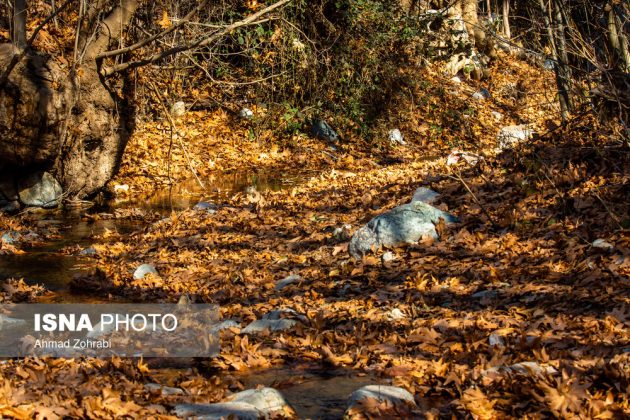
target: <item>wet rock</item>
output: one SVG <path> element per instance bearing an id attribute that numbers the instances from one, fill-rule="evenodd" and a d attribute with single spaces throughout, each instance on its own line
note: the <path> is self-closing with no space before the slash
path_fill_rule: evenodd
<path id="1" fill-rule="evenodd" d="M 252 110 L 248 108 L 242 108 L 239 112 L 239 117 L 243 119 L 249 119 L 253 118 L 254 114 Z"/>
<path id="2" fill-rule="evenodd" d="M 210 202 L 204 201 L 198 203 L 192 208 L 195 210 L 201 211 L 205 211 L 211 214 L 215 214 L 218 208 L 216 204 Z"/>
<path id="3" fill-rule="evenodd" d="M 281 393 L 273 388 L 265 387 L 257 389 L 251 389 L 239 392 L 225 399 L 226 402 L 249 404 L 257 408 L 262 415 L 269 418 L 278 413 L 282 413 L 289 405 Z"/>
<path id="4" fill-rule="evenodd" d="M 401 145 L 405 145 L 406 143 L 402 134 L 399 129 L 394 129 L 389 131 L 388 136 L 389 140 L 392 145 L 397 145 L 395 144 Z"/>
<path id="5" fill-rule="evenodd" d="M 184 395 L 185 393 L 184 389 L 178 388 L 165 386 L 155 383 L 148 383 L 144 385 L 145 391 L 155 394 L 159 393 L 163 396 Z"/>
<path id="6" fill-rule="evenodd" d="M 6 244 L 11 245 L 15 244 L 22 240 L 22 236 L 19 232 L 15 231 L 9 231 L 5 233 L 0 237 L 0 240 Z"/>
<path id="7" fill-rule="evenodd" d="M 326 122 L 318 119 L 314 119 L 312 123 L 311 130 L 311 134 L 313 137 L 325 140 L 330 143 L 339 143 L 340 138 L 337 132 Z"/>
<path id="8" fill-rule="evenodd" d="M 533 135 L 534 131 L 527 125 L 516 125 L 504 127 L 500 130 L 497 136 L 497 144 L 499 150 L 505 150 L 514 147 L 520 143 L 528 139 Z"/>
<path id="9" fill-rule="evenodd" d="M 293 410 L 286 401 L 280 392 L 272 388 L 265 387 L 263 388 L 247 390 L 234 394 L 227 398 L 223 402 L 212 404 L 180 404 L 175 407 L 174 412 L 178 417 L 187 418 L 191 417 L 208 420 L 233 418 L 244 419 L 269 419 L 288 414 L 293 412 Z"/>
<path id="10" fill-rule="evenodd" d="M 348 410 L 349 410 L 359 405 L 366 399 L 373 399 L 383 403 L 387 403 L 394 407 L 399 407 L 403 406 L 410 407 L 415 407 L 416 405 L 413 395 L 404 389 L 399 387 L 383 385 L 367 385 L 353 392 L 350 397 L 348 403 Z"/>
<path id="11" fill-rule="evenodd" d="M 133 276 L 134 279 L 139 280 L 143 278 L 148 274 L 158 275 L 158 273 L 153 264 L 142 264 L 134 271 Z"/>
<path id="12" fill-rule="evenodd" d="M 232 328 L 236 328 L 240 329 L 241 328 L 241 324 L 234 320 L 225 320 L 216 324 L 211 327 L 210 331 L 213 335 L 227 329 Z"/>
<path id="13" fill-rule="evenodd" d="M 355 233 L 349 244 L 348 251 L 352 257 L 359 259 L 373 249 L 391 248 L 406 244 L 417 243 L 422 237 L 427 236 L 437 239 L 438 235 L 434 225 L 442 218 L 448 224 L 457 223 L 458 218 L 421 201 L 414 202 L 396 207 L 389 211 L 374 218 Z"/>
<path id="14" fill-rule="evenodd" d="M 28 206 L 47 208 L 55 208 L 60 204 L 62 196 L 62 188 L 58 181 L 53 176 L 47 172 L 39 172 L 28 176 L 22 179 L 18 183 L 18 194 L 21 202 Z"/>
<path id="15" fill-rule="evenodd" d="M 286 287 L 293 284 L 303 281 L 303 279 L 300 275 L 294 274 L 292 274 L 277 282 L 275 286 L 275 290 L 281 290 Z"/>
<path id="16" fill-rule="evenodd" d="M 597 239 L 590 245 L 594 248 L 598 248 L 609 252 L 614 250 L 614 245 L 602 239 Z"/>
<path id="17" fill-rule="evenodd" d="M 415 191 L 413 196 L 411 202 L 420 201 L 429 204 L 433 203 L 439 198 L 440 194 L 428 188 L 424 187 L 418 187 Z"/>
<path id="18" fill-rule="evenodd" d="M 171 109 L 171 115 L 176 118 L 179 117 L 183 116 L 186 112 L 186 106 L 185 102 L 181 101 L 179 101 L 174 103 Z"/>

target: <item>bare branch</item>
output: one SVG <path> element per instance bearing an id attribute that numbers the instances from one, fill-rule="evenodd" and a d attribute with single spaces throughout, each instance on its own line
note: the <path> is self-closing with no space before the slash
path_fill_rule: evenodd
<path id="1" fill-rule="evenodd" d="M 116 73 L 130 69 L 144 66 L 161 60 L 175 54 L 197 48 L 206 46 L 218 39 L 228 34 L 241 27 L 248 26 L 256 23 L 259 18 L 272 11 L 279 8 L 293 0 L 281 0 L 253 14 L 242 20 L 226 26 L 216 31 L 207 37 L 198 40 L 189 44 L 180 45 L 152 55 L 146 58 L 140 60 L 128 62 L 117 65 L 106 67 L 101 70 L 101 74 L 105 77 L 109 77 Z"/>
<path id="2" fill-rule="evenodd" d="M 204 0 L 194 9 L 176 23 L 163 31 L 150 37 L 140 41 L 132 45 L 126 47 L 108 51 L 101 53 L 96 56 L 96 60 L 115 56 L 127 53 L 138 49 L 160 38 L 161 38 L 174 31 L 178 28 L 189 22 L 194 15 L 204 8 L 208 1 L 209 0 Z"/>

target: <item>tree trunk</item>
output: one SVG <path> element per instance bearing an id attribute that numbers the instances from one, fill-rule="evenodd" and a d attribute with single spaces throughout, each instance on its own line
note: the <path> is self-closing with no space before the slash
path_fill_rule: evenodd
<path id="1" fill-rule="evenodd" d="M 503 0 L 502 11 L 503 26 L 504 34 L 505 38 L 509 40 L 511 37 L 511 33 L 509 19 L 510 4 L 510 0 Z"/>
<path id="2" fill-rule="evenodd" d="M 26 27 L 27 15 L 26 0 L 14 0 L 13 5 L 13 22 L 12 35 L 11 39 L 14 44 L 19 48 L 26 48 Z"/>
<path id="3" fill-rule="evenodd" d="M 133 128 L 134 116 L 133 107 L 99 76 L 96 56 L 107 49 L 111 42 L 117 40 L 138 6 L 138 2 L 134 0 L 123 0 L 100 25 L 100 31 L 92 41 L 79 40 L 78 61 L 69 66 L 65 66 L 46 55 L 29 50 L 10 74 L 5 85 L 0 87 L 0 179 L 14 181 L 18 176 L 41 170 L 49 170 L 61 183 L 68 198 L 91 196 L 102 188 L 118 169 L 125 146 Z M 20 50 L 9 44 L 2 44 L 0 48 L 0 68 L 4 68 Z M 124 86 L 119 91 L 131 94 L 130 90 Z M 99 7 L 99 2 L 94 2 L 92 8 Z"/>

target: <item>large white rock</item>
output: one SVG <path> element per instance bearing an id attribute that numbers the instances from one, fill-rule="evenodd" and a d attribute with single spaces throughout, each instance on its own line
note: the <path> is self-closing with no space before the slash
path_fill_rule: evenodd
<path id="1" fill-rule="evenodd" d="M 534 131 L 527 125 L 516 125 L 504 127 L 500 130 L 497 136 L 497 143 L 498 149 L 503 150 L 509 149 L 514 147 L 520 143 L 528 139 L 533 135 Z"/>
<path id="2" fill-rule="evenodd" d="M 457 223 L 458 219 L 452 215 L 421 201 L 411 201 L 413 202 L 396 207 L 370 220 L 367 224 L 356 231 L 349 244 L 348 251 L 352 257 L 359 259 L 374 249 L 378 249 L 382 247 L 389 248 L 416 243 L 425 236 L 437 239 L 438 235 L 434 225 L 442 218 L 447 224 Z"/>

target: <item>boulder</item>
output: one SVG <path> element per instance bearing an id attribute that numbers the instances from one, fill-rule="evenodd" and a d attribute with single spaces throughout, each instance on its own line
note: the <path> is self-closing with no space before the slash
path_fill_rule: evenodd
<path id="1" fill-rule="evenodd" d="M 353 392 L 350 397 L 348 403 L 348 411 L 358 406 L 367 399 L 373 399 L 381 403 L 385 403 L 392 407 L 397 407 L 414 408 L 416 405 L 413 395 L 404 389 L 399 387 L 383 385 L 367 385 Z"/>
<path id="2" fill-rule="evenodd" d="M 314 119 L 312 123 L 311 130 L 311 134 L 313 137 L 325 140 L 330 143 L 339 143 L 340 138 L 337 132 L 326 122 L 318 119 Z"/>
<path id="3" fill-rule="evenodd" d="M 40 172 L 29 175 L 18 182 L 18 194 L 21 202 L 28 206 L 47 208 L 55 208 L 60 204 L 62 196 L 62 188 L 58 181 L 53 176 L 47 172 Z"/>
<path id="4" fill-rule="evenodd" d="M 134 271 L 133 276 L 134 279 L 139 280 L 143 278 L 148 274 L 158 275 L 158 273 L 153 264 L 143 264 L 139 266 L 138 266 L 136 270 Z"/>
<path id="5" fill-rule="evenodd" d="M 534 131 L 527 125 L 515 125 L 501 128 L 497 136 L 497 144 L 499 150 L 504 150 L 509 149 L 514 147 L 520 143 L 528 139 L 533 135 Z"/>
<path id="6" fill-rule="evenodd" d="M 348 246 L 348 251 L 352 257 L 359 259 L 372 250 L 383 247 L 390 248 L 406 244 L 412 244 L 418 242 L 422 237 L 427 236 L 437 239 L 438 235 L 435 226 L 442 217 L 445 223 L 450 224 L 458 222 L 458 218 L 421 201 L 414 201 L 397 207 L 374 218 L 364 226 L 355 232 Z"/>

